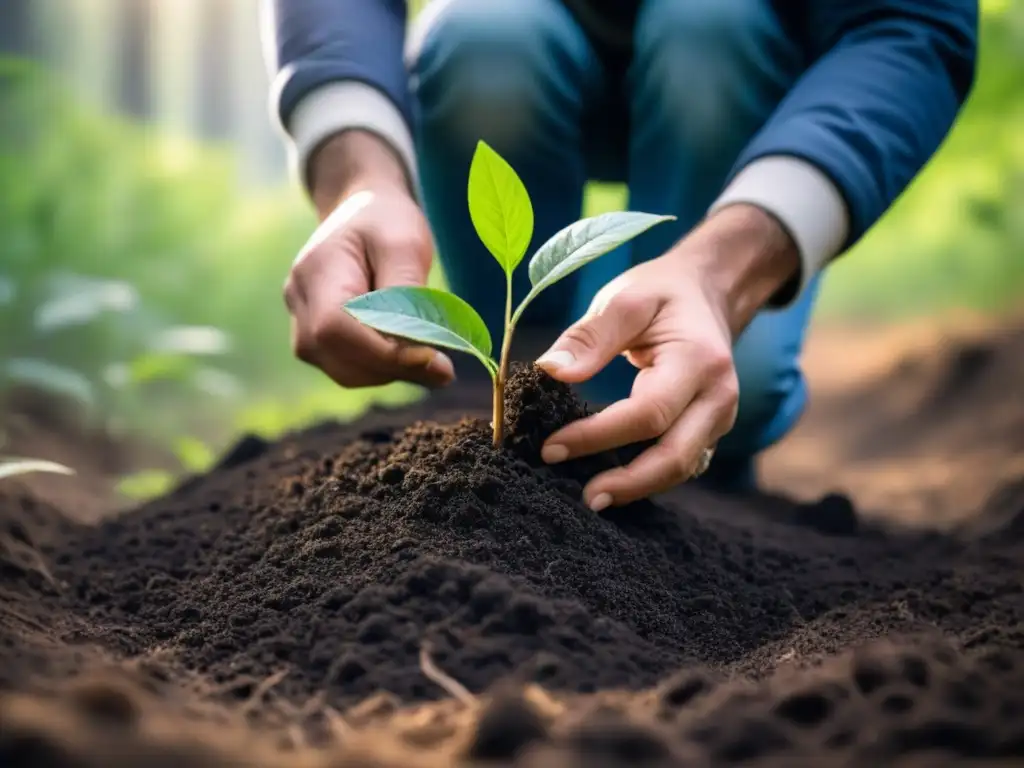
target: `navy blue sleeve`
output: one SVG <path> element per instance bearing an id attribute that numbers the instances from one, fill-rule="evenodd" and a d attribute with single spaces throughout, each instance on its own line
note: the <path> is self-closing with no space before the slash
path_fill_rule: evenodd
<path id="1" fill-rule="evenodd" d="M 279 115 L 284 126 L 297 104 L 305 94 L 321 85 L 340 80 L 356 80 L 375 87 L 388 96 L 409 123 L 411 112 L 411 104 L 403 55 L 407 13 L 405 0 L 273 0 L 274 20 L 274 37 L 278 69 L 284 80 L 278 103 Z"/>
<path id="2" fill-rule="evenodd" d="M 768 123 L 745 150 L 736 165 L 735 172 L 762 156 L 793 155 L 814 164 L 832 179 L 844 197 L 851 217 L 847 248 L 874 225 L 936 151 L 948 133 L 973 83 L 977 48 L 978 0 L 807 0 L 804 22 L 813 63 L 780 105 Z"/>

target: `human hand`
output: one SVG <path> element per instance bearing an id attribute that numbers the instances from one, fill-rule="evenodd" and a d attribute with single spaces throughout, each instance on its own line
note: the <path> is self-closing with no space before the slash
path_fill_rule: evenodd
<path id="1" fill-rule="evenodd" d="M 732 356 L 732 342 L 768 299 L 799 270 L 798 254 L 788 235 L 772 217 L 753 206 L 735 205 L 721 210 L 662 257 L 630 269 L 599 290 L 585 316 L 567 330 L 537 362 L 554 378 L 571 384 L 590 379 L 620 353 L 639 369 L 630 397 L 563 428 L 547 438 L 541 454 L 546 462 L 555 463 L 651 439 L 659 441 L 629 464 L 597 475 L 584 488 L 585 502 L 596 511 L 661 492 L 693 476 L 703 454 L 731 429 L 737 414 L 739 387 Z"/>
<path id="2" fill-rule="evenodd" d="M 338 384 L 347 387 L 366 387 L 404 380 L 430 387 L 444 386 L 455 377 L 450 358 L 431 348 L 387 338 L 359 323 L 342 310 L 342 305 L 352 297 L 389 286 L 426 284 L 433 254 L 433 242 L 426 219 L 412 197 L 403 174 L 386 164 L 395 161 L 374 136 L 342 136 L 349 143 L 325 147 L 316 158 L 326 166 L 314 177 L 313 196 L 323 221 L 295 259 L 284 287 L 285 301 L 292 318 L 292 347 L 298 359 L 319 368 Z M 353 157 L 362 167 L 352 168 Z"/>

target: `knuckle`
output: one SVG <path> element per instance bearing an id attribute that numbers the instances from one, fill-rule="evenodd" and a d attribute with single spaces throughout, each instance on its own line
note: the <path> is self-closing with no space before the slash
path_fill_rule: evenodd
<path id="1" fill-rule="evenodd" d="M 433 234 L 425 217 L 421 215 L 417 215 L 413 229 L 418 246 L 422 250 L 428 253 L 432 254 L 435 246 Z"/>
<path id="2" fill-rule="evenodd" d="M 285 279 L 282 286 L 282 294 L 286 306 L 290 312 L 294 312 L 297 307 L 305 302 L 305 293 L 301 277 L 292 269 Z"/>
<path id="3" fill-rule="evenodd" d="M 664 468 L 664 474 L 669 482 L 674 482 L 688 478 L 690 476 L 692 468 L 686 456 L 680 451 L 663 445 L 658 445 L 653 449 L 659 462 Z"/>
<path id="4" fill-rule="evenodd" d="M 634 326 L 643 324 L 650 313 L 651 302 L 649 298 L 627 291 L 616 294 L 609 302 L 609 307 L 613 309 L 618 321 L 628 326 Z"/>
<path id="5" fill-rule="evenodd" d="M 659 399 L 652 399 L 647 402 L 642 415 L 642 426 L 648 433 L 651 437 L 662 435 L 670 428 L 674 420 L 670 408 L 664 402 Z"/>
<path id="6" fill-rule="evenodd" d="M 296 255 L 292 263 L 292 272 L 301 272 L 309 269 L 310 265 L 315 263 L 320 258 L 320 254 L 325 251 L 324 242 L 309 242 L 302 247 Z"/>
<path id="7" fill-rule="evenodd" d="M 732 355 L 729 350 L 709 347 L 702 351 L 701 357 L 705 369 L 709 375 L 717 379 L 726 378 L 733 374 L 734 370 Z"/>
<path id="8" fill-rule="evenodd" d="M 415 259 L 406 258 L 393 260 L 387 267 L 387 284 L 392 285 L 403 285 L 420 286 L 424 285 L 427 279 L 426 269 Z M 380 279 L 380 272 L 377 279 Z"/>
<path id="9" fill-rule="evenodd" d="M 336 333 L 335 325 L 329 321 L 319 320 L 313 322 L 309 330 L 309 336 L 314 347 L 318 349 L 329 346 Z"/>
<path id="10" fill-rule="evenodd" d="M 692 475 L 694 470 L 694 461 L 679 451 L 674 451 L 670 464 L 672 481 L 677 481 L 689 479 Z"/>
<path id="11" fill-rule="evenodd" d="M 377 247 L 385 254 L 390 256 L 402 254 L 411 255 L 419 255 L 428 250 L 427 242 L 418 230 L 399 231 L 382 232 L 377 235 Z"/>
<path id="12" fill-rule="evenodd" d="M 717 387 L 720 402 L 723 407 L 727 409 L 732 409 L 738 404 L 740 393 L 740 387 L 738 377 L 733 373 L 722 378 Z"/>
<path id="13" fill-rule="evenodd" d="M 601 342 L 601 337 L 597 328 L 591 322 L 581 322 L 571 326 L 565 331 L 563 338 L 567 341 L 575 345 L 588 349 L 595 349 L 599 347 Z"/>
<path id="14" fill-rule="evenodd" d="M 316 356 L 316 345 L 308 335 L 299 332 L 293 335 L 292 344 L 292 350 L 295 357 L 301 361 L 309 364 L 313 364 Z"/>
<path id="15" fill-rule="evenodd" d="M 382 254 L 392 258 L 397 255 L 413 253 L 418 251 L 418 245 L 413 238 L 395 235 L 383 235 L 378 238 L 376 245 Z"/>

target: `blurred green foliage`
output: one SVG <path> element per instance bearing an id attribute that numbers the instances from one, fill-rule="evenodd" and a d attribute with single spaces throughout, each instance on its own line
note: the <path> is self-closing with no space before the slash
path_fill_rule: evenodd
<path id="1" fill-rule="evenodd" d="M 239 194 L 230 155 L 84 108 L 50 75 L 24 62 L 3 59 L 0 65 L 0 252 L 0 385 L 29 384 L 75 400 L 116 427 L 137 428 L 172 447 L 186 469 L 196 471 L 211 455 L 198 459 L 193 437 L 218 445 L 241 429 L 273 434 L 289 426 L 329 415 L 354 416 L 370 399 L 403 400 L 414 395 L 412 388 L 392 387 L 376 392 L 342 392 L 311 369 L 295 362 L 290 353 L 288 319 L 281 297 L 281 284 L 293 257 L 316 223 L 305 201 L 290 188 L 261 197 Z"/>
<path id="2" fill-rule="evenodd" d="M 324 417 L 353 418 L 372 401 L 401 402 L 417 395 L 413 388 L 397 385 L 371 391 L 344 391 L 290 356 L 288 319 L 279 292 L 289 264 L 316 223 L 306 200 L 293 186 L 257 195 L 238 190 L 231 153 L 206 147 L 85 108 L 48 75 L 19 61 L 2 61 L 0 73 L 0 383 L 35 383 L 86 404 L 93 414 L 123 428 L 141 429 L 178 455 L 182 471 L 199 471 L 231 436 L 246 430 L 268 435 Z M 975 90 L 948 143 L 877 227 L 829 272 L 819 306 L 819 316 L 887 318 L 957 306 L 1004 310 L 1024 295 L 1024 1 L 990 0 L 984 4 L 980 68 Z M 586 214 L 626 207 L 622 187 L 594 185 L 587 194 Z M 167 488 L 168 476 L 153 472 L 129 478 L 125 492 L 143 496 Z"/>
<path id="3" fill-rule="evenodd" d="M 887 319 L 956 307 L 999 312 L 1019 306 L 1024 295 L 1024 0 L 998 0 L 983 3 L 979 64 L 975 87 L 950 136 L 934 158 L 875 228 L 831 269 L 821 295 L 821 315 Z"/>

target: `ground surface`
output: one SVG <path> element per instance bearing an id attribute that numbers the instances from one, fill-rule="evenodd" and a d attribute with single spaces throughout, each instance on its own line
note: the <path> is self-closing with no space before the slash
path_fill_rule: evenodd
<path id="1" fill-rule="evenodd" d="M 251 437 L 238 443 L 215 470 L 155 502 L 101 521 L 94 477 L 33 479 L 6 484 L 0 502 L 0 765 L 127 766 L 131 765 L 416 766 L 489 759 L 531 766 L 694 765 L 1021 765 L 1024 754 L 1024 326 L 957 322 L 956 332 L 914 329 L 874 334 L 828 331 L 813 338 L 807 356 L 815 403 L 793 437 L 764 458 L 770 489 L 794 498 L 724 499 L 691 487 L 600 517 L 578 503 L 582 481 L 615 455 L 552 470 L 538 465 L 541 436 L 582 411 L 570 394 L 528 371 L 520 375 L 509 410 L 512 439 L 503 453 L 490 448 L 485 421 L 461 418 L 487 401 L 465 391 L 397 412 L 373 412 L 353 426 L 324 425 L 269 444 Z"/>

